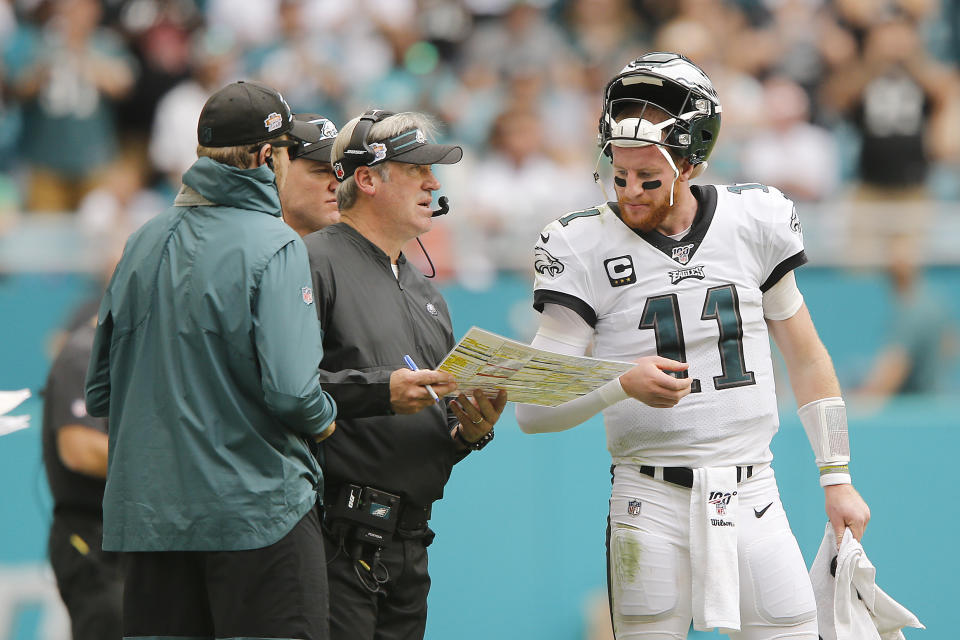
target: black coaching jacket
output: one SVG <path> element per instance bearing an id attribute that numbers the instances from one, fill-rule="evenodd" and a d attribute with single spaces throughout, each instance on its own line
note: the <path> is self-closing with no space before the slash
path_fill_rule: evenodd
<path id="1" fill-rule="evenodd" d="M 448 308 L 440 293 L 421 272 L 401 255 L 398 261 L 399 279 L 393 273 L 389 256 L 346 223 L 338 223 L 306 236 L 319 320 L 323 335 L 324 356 L 320 366 L 321 387 L 335 399 L 338 409 L 336 433 L 323 442 L 325 463 L 324 478 L 330 489 L 348 483 L 372 486 L 401 496 L 416 505 L 425 506 L 440 498 L 454 464 L 467 455 L 458 449 L 448 433 L 457 420 L 444 401 L 412 415 L 396 415 L 391 411 L 389 381 L 392 371 L 405 366 L 403 355 L 408 354 L 421 369 L 434 369 L 455 344 Z"/>

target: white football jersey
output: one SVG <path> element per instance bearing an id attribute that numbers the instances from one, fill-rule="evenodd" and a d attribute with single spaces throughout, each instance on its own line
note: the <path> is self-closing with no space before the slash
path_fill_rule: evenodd
<path id="1" fill-rule="evenodd" d="M 770 442 L 779 425 L 769 340 L 762 309 L 762 294 L 785 274 L 806 262 L 800 224 L 792 202 L 775 189 L 758 184 L 692 186 L 699 205 L 695 222 L 685 237 L 676 241 L 657 232 L 640 232 L 627 227 L 617 215 L 615 202 L 565 215 L 545 227 L 535 248 L 534 306 L 540 311 L 547 302 L 571 308 L 595 328 L 593 357 L 629 361 L 652 354 L 690 363 L 686 374 L 694 379 L 691 393 L 672 408 L 653 408 L 631 398 L 617 403 L 604 410 L 609 451 L 614 459 L 627 458 L 653 465 L 698 467 L 753 464 L 771 461 Z"/>

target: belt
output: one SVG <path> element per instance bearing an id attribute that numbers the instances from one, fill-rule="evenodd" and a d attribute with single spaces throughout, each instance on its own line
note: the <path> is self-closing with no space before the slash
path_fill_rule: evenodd
<path id="1" fill-rule="evenodd" d="M 652 478 L 657 478 L 657 469 L 662 469 L 662 479 L 667 482 L 687 488 L 693 488 L 693 469 L 684 467 L 657 467 L 646 465 L 640 465 L 639 472 Z M 737 482 L 751 478 L 753 474 L 754 465 L 736 466 Z"/>
<path id="2" fill-rule="evenodd" d="M 411 503 L 401 499 L 398 509 L 396 524 L 396 530 L 414 534 L 419 533 L 426 529 L 432 512 L 432 505 L 422 506 Z M 328 505 L 336 504 L 342 485 L 326 485 L 324 503 Z"/>
<path id="3" fill-rule="evenodd" d="M 397 530 L 401 532 L 419 532 L 426 529 L 431 516 L 432 506 L 428 506 L 424 507 L 417 505 L 406 503 L 402 503 L 399 511 L 397 523 Z"/>

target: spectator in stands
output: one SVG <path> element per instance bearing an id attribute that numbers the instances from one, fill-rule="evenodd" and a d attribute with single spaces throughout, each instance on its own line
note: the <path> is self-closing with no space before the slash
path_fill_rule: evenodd
<path id="1" fill-rule="evenodd" d="M 476 189 L 464 215 L 450 221 L 457 225 L 460 246 L 458 270 L 465 284 L 484 282 L 497 270 L 526 272 L 530 269 L 529 246 L 556 211 L 588 206 L 598 192 L 589 177 L 589 170 L 579 165 L 567 166 L 558 162 L 543 150 L 546 145 L 544 125 L 538 113 L 528 108 L 518 108 L 501 112 L 494 123 L 489 140 L 489 151 L 475 166 L 471 175 L 472 184 L 483 186 Z"/>
<path id="2" fill-rule="evenodd" d="M 14 93 L 23 103 L 22 149 L 30 170 L 26 194 L 26 208 L 30 210 L 73 211 L 85 193 L 91 189 L 114 158 L 116 151 L 115 124 L 110 103 L 122 98 L 133 85 L 134 75 L 129 54 L 117 36 L 98 27 L 102 10 L 99 0 L 54 0 L 50 17 L 39 30 L 24 26 L 9 46 L 6 57 Z"/>
<path id="3" fill-rule="evenodd" d="M 239 54 L 233 39 L 226 31 L 211 30 L 194 33 L 191 46 L 192 50 L 191 77 L 180 83 L 163 96 L 157 106 L 148 149 L 149 156 L 154 169 L 163 174 L 170 189 L 174 194 L 180 189 L 181 175 L 196 161 L 196 123 L 205 102 L 216 89 L 222 86 L 236 70 L 235 57 Z"/>
<path id="4" fill-rule="evenodd" d="M 537 68 L 545 75 L 550 77 L 555 69 L 569 61 L 572 53 L 563 33 L 556 24 L 549 20 L 545 11 L 532 2 L 514 1 L 501 20 L 489 21 L 479 24 L 464 46 L 464 60 L 467 65 L 484 64 L 493 70 L 502 78 L 507 78 L 515 68 Z"/>
<path id="5" fill-rule="evenodd" d="M 565 37 L 576 57 L 583 65 L 600 70 L 598 75 L 606 75 L 619 67 L 623 58 L 640 50 L 649 48 L 652 32 L 636 13 L 630 9 L 630 0 L 573 0 L 568 3 L 561 22 L 566 32 Z"/>
<path id="6" fill-rule="evenodd" d="M 922 48 L 915 25 L 903 18 L 889 18 L 876 23 L 865 32 L 862 53 L 859 59 L 839 67 L 825 85 L 825 95 L 831 106 L 849 117 L 860 135 L 859 183 L 855 197 L 859 202 L 896 204 L 901 206 L 855 208 L 850 227 L 850 252 L 854 263 L 874 259 L 881 254 L 887 242 L 896 235 L 909 232 L 919 236 L 928 230 L 929 207 L 911 207 L 909 216 L 904 216 L 900 207 L 928 199 L 926 181 L 931 161 L 939 157 L 952 143 L 950 135 L 944 135 L 951 102 L 957 100 L 957 73 L 938 65 Z"/>
<path id="7" fill-rule="evenodd" d="M 943 293 L 935 292 L 925 281 L 915 248 L 907 238 L 899 237 L 890 249 L 887 270 L 893 293 L 890 305 L 892 312 L 886 346 L 878 356 L 866 379 L 858 391 L 861 395 L 884 399 L 896 394 L 936 393 L 946 390 L 949 369 L 957 354 L 957 338 L 954 324 L 943 302 Z"/>
<path id="8" fill-rule="evenodd" d="M 796 202 L 819 201 L 835 193 L 839 180 L 838 150 L 831 134 L 826 130 L 809 122 L 809 98 L 799 85 L 783 76 L 774 76 L 764 83 L 763 107 L 761 112 L 764 119 L 744 141 L 740 166 L 743 176 L 750 176 L 750 180 L 776 187 Z"/>
<path id="9" fill-rule="evenodd" d="M 191 31 L 196 25 L 199 15 L 191 0 L 140 0 L 139 10 L 127 3 L 128 8 L 121 23 L 132 53 L 136 57 L 137 69 L 136 80 L 129 94 L 117 107 L 118 123 L 122 139 L 122 152 L 125 163 L 135 162 L 147 167 L 147 147 L 157 106 L 161 98 L 175 86 L 189 77 L 191 60 Z"/>
<path id="10" fill-rule="evenodd" d="M 247 75 L 270 84 L 278 90 L 290 104 L 297 105 L 298 110 L 324 113 L 335 120 L 340 120 L 344 88 L 337 69 L 334 45 L 330 38 L 318 37 L 312 28 L 307 11 L 311 3 L 303 0 L 280 0 L 278 10 L 278 28 L 265 42 L 247 51 L 242 60 Z"/>
<path id="11" fill-rule="evenodd" d="M 163 211 L 168 204 L 159 193 L 146 187 L 143 167 L 139 162 L 130 161 L 116 164 L 104 177 L 98 186 L 86 194 L 77 206 L 77 220 L 84 235 L 84 241 L 96 246 L 100 255 L 110 254 L 114 247 L 122 246 L 128 236 L 151 218 Z"/>

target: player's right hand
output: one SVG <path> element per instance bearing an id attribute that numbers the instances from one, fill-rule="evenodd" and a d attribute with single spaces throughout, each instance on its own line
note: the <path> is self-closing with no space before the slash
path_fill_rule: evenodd
<path id="1" fill-rule="evenodd" d="M 637 365 L 619 377 L 621 385 L 628 395 L 652 407 L 667 408 L 675 406 L 682 398 L 690 393 L 692 381 L 691 377 L 681 378 L 674 377 L 665 372 L 679 372 L 688 369 L 688 364 L 657 356 L 647 356 L 637 360 Z"/>
<path id="2" fill-rule="evenodd" d="M 441 399 L 458 388 L 454 377 L 450 372 L 422 369 L 415 371 L 405 368 L 401 368 L 392 372 L 390 379 L 390 401 L 394 412 L 398 414 L 413 414 L 436 403 L 425 386 L 429 384 Z"/>

